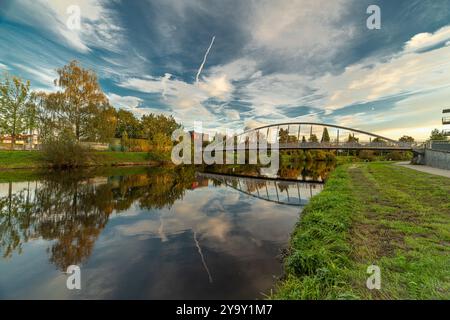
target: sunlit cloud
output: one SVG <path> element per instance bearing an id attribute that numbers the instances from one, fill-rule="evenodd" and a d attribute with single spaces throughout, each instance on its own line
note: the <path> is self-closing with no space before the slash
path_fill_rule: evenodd
<path id="1" fill-rule="evenodd" d="M 209 1 L 140 1 L 134 2 L 90 0 L 65 1 L 27 0 L 8 1 L 0 10 L 1 32 L 0 37 L 0 69 L 30 80 L 34 89 L 54 90 L 55 70 L 73 59 L 80 60 L 81 64 L 97 73 L 102 86 L 113 105 L 141 114 L 152 112 L 171 114 L 189 129 L 196 120 L 203 120 L 205 130 L 242 129 L 250 123 L 270 123 L 294 121 L 308 121 L 342 124 L 379 132 L 401 126 L 407 134 L 421 134 L 416 138 L 425 137 L 417 128 L 439 126 L 439 111 L 448 101 L 443 94 L 450 82 L 450 24 L 450 3 L 438 0 L 433 7 L 417 4 L 412 7 L 401 1 L 390 4 L 390 15 L 383 14 L 384 4 L 380 2 L 382 13 L 382 28 L 377 31 L 367 30 L 365 23 L 365 3 L 353 0 L 321 0 L 243 1 L 231 0 L 225 4 Z M 81 30 L 71 30 L 66 27 L 68 5 L 78 5 L 81 10 Z M 421 104 L 413 102 L 420 97 Z M 426 117 L 426 124 L 419 117 Z"/>

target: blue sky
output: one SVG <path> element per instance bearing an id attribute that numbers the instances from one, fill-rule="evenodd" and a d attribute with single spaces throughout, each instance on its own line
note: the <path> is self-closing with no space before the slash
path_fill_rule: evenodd
<path id="1" fill-rule="evenodd" d="M 137 114 L 154 113 L 172 114 L 189 129 L 195 121 L 202 121 L 206 129 L 242 128 L 283 121 L 312 121 L 338 124 L 375 132 L 395 139 L 406 133 L 423 140 L 433 128 L 440 128 L 441 110 L 450 106 L 450 0 L 400 0 L 394 1 L 330 0 L 244 0 L 109 0 L 0 0 L 0 69 L 30 80 L 34 89 L 54 91 L 55 69 L 74 59 L 97 72 L 103 89 L 115 107 L 129 109 Z M 381 30 L 369 30 L 366 26 L 367 8 L 372 3 L 381 8 Z M 67 27 L 67 7 L 77 4 L 81 10 L 81 28 L 73 31 Z"/>

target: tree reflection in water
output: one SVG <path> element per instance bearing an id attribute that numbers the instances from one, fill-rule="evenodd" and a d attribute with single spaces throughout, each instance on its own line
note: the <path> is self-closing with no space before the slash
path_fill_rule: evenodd
<path id="1" fill-rule="evenodd" d="M 280 166 L 276 174 L 277 178 L 308 181 L 317 181 L 324 182 L 335 166 L 335 162 L 319 161 L 300 161 L 298 162 L 280 162 Z M 222 174 L 238 175 L 258 177 L 261 176 L 261 166 L 248 164 L 242 165 L 211 165 L 206 168 L 207 172 Z"/>
<path id="2" fill-rule="evenodd" d="M 141 208 L 147 209 L 169 207 L 178 199 L 183 196 L 186 189 L 191 188 L 195 175 L 194 168 L 184 167 L 178 167 L 174 169 L 144 169 L 143 173 L 130 175 L 103 177 L 98 177 L 81 172 L 55 172 L 38 181 L 28 182 L 26 187 L 13 192 L 13 182 L 7 184 L 5 195 L 0 198 L 0 250 L 4 258 L 10 257 L 14 252 L 21 253 L 23 244 L 31 240 L 40 238 L 51 241 L 51 245 L 48 249 L 50 261 L 62 270 L 66 270 L 67 266 L 82 263 L 92 252 L 95 242 L 107 223 L 111 214 L 127 210 L 132 204 L 137 202 Z"/>
<path id="3" fill-rule="evenodd" d="M 196 167 L 180 166 L 173 168 L 146 168 L 134 169 L 133 175 L 126 171 L 104 173 L 79 171 L 67 172 L 53 172 L 42 178 L 29 182 L 0 184 L 0 252 L 4 258 L 9 258 L 15 253 L 20 254 L 25 243 L 32 240 L 41 239 L 49 241 L 48 253 L 50 261 L 61 270 L 65 271 L 69 265 L 82 263 L 89 257 L 100 234 L 107 224 L 111 214 L 123 212 L 136 203 L 141 209 L 160 209 L 172 206 L 176 200 L 182 198 L 186 190 L 209 184 L 207 178 L 199 181 L 195 174 Z M 324 180 L 332 168 L 324 162 L 305 165 L 294 164 L 280 168 L 278 173 L 282 178 Z M 225 166 L 214 169 L 224 172 L 254 176 L 258 175 L 259 167 L 244 165 L 231 170 Z M 286 190 L 281 183 L 278 190 L 282 192 Z M 265 182 L 257 182 L 262 188 Z M 212 180 L 213 185 L 221 182 Z M 248 185 L 249 190 L 256 186 Z"/>

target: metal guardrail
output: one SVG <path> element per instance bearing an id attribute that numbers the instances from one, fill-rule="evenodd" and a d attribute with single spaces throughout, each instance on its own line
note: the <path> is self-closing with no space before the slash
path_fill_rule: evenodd
<path id="1" fill-rule="evenodd" d="M 390 142 L 369 142 L 365 143 L 353 142 L 338 142 L 331 143 L 313 142 L 292 142 L 290 143 L 279 143 L 277 147 L 281 150 L 286 149 L 328 149 L 337 150 L 341 149 L 376 150 L 398 150 L 405 151 L 412 150 L 415 148 L 420 148 L 421 144 L 417 143 L 397 142 L 396 143 Z M 235 150 L 251 150 L 260 149 L 256 143 L 255 144 L 249 143 L 251 144 L 242 144 L 235 146 L 227 146 L 223 148 L 218 147 L 216 150 L 230 151 Z M 267 149 L 271 148 L 271 144 L 267 144 Z"/>
<path id="2" fill-rule="evenodd" d="M 444 140 L 440 141 L 430 141 L 428 147 L 428 148 L 432 150 L 445 151 L 450 151 L 450 141 Z"/>

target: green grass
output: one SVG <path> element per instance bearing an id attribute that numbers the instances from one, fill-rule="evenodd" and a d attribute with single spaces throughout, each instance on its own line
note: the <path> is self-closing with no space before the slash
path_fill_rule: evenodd
<path id="1" fill-rule="evenodd" d="M 170 153 L 164 153 L 164 154 L 141 152 L 93 152 L 91 155 L 91 164 L 98 166 L 108 166 L 141 164 L 149 164 L 152 162 L 166 162 L 170 161 Z M 43 159 L 41 153 L 38 151 L 0 151 L 0 169 L 23 169 L 44 168 L 49 166 Z"/>
<path id="2" fill-rule="evenodd" d="M 32 151 L 0 151 L 0 168 L 6 169 L 25 168 L 34 168 L 41 167 L 45 164 L 42 163 L 42 157 L 40 153 Z"/>
<path id="3" fill-rule="evenodd" d="M 280 299 L 450 299 L 450 178 L 435 176 L 386 163 L 356 163 L 339 166 L 327 181 L 324 191 L 314 198 L 302 213 L 302 217 L 292 236 L 290 250 L 285 260 L 286 278 L 280 282 L 271 298 Z M 373 263 L 381 268 L 381 290 L 370 290 L 366 288 L 367 267 Z"/>

